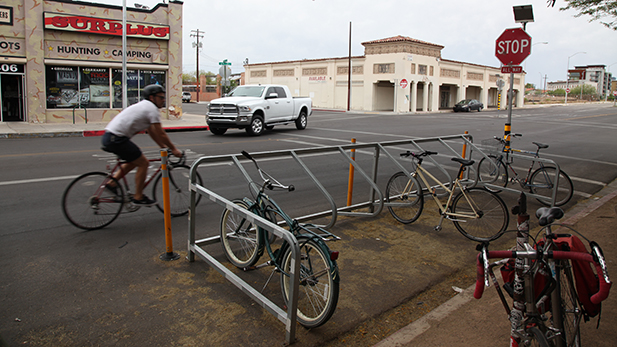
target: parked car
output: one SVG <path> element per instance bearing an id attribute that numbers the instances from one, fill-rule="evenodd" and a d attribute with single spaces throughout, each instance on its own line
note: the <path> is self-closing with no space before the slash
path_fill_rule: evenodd
<path id="1" fill-rule="evenodd" d="M 456 112 L 463 111 L 468 112 L 472 110 L 476 110 L 479 112 L 484 108 L 483 103 L 479 102 L 478 100 L 472 99 L 466 99 L 459 102 L 455 105 L 453 109 L 455 113 Z"/>
<path id="2" fill-rule="evenodd" d="M 182 95 L 182 102 L 190 102 L 191 100 L 191 96 L 190 92 L 183 92 Z"/>

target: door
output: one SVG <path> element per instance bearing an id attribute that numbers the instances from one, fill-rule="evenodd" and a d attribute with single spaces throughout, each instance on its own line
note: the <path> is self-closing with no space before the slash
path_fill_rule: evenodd
<path id="1" fill-rule="evenodd" d="M 1 108 L 0 120 L 4 122 L 13 121 L 25 121 L 24 111 L 23 88 L 23 76 L 15 74 L 0 74 L 0 98 L 2 107 Z"/>

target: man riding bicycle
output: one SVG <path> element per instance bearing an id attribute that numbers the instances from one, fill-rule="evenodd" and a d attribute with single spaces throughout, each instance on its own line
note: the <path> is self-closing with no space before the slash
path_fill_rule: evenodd
<path id="1" fill-rule="evenodd" d="M 142 92 L 143 100 L 125 109 L 110 121 L 106 127 L 106 131 L 102 138 L 102 150 L 116 154 L 125 162 L 113 176 L 116 180 L 120 179 L 134 168 L 138 167 L 135 177 L 135 192 L 132 198 L 133 203 L 142 206 L 152 206 L 157 202 L 149 198 L 142 193 L 145 182 L 149 161 L 143 154 L 138 146 L 130 140 L 136 134 L 147 129 L 149 136 L 162 148 L 169 148 L 174 156 L 181 157 L 182 153 L 174 145 L 162 127 L 160 117 L 160 110 L 165 104 L 165 89 L 160 85 L 147 85 Z M 105 187 L 116 194 L 116 187 L 111 183 Z"/>

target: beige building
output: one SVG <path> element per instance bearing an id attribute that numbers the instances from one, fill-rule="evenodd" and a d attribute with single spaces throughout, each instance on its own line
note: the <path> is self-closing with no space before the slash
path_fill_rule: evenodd
<path id="1" fill-rule="evenodd" d="M 351 67 L 352 71 L 350 110 L 408 112 L 425 112 L 451 108 L 457 102 L 463 99 L 477 99 L 489 107 L 497 107 L 499 100 L 497 81 L 503 79 L 505 83 L 503 91 L 504 96 L 509 86 L 509 74 L 501 75 L 500 68 L 486 66 L 443 59 L 441 55 L 442 46 L 402 36 L 361 43 L 365 48 L 365 55 L 351 57 Z M 347 109 L 349 92 L 348 83 L 349 57 L 250 64 L 244 65 L 246 84 L 286 84 L 295 96 L 310 96 L 313 100 L 313 106 L 317 108 Z M 524 90 L 524 74 L 514 74 L 515 106 L 523 104 Z M 500 107 L 506 108 L 506 97 L 502 96 Z"/>
<path id="2" fill-rule="evenodd" d="M 122 50 L 123 7 L 81 1 L 59 0 L 3 0 L 0 6 L 0 94 L 1 106 L 0 121 L 21 121 L 35 123 L 77 123 L 109 121 L 122 110 L 122 84 L 126 83 L 129 105 L 139 101 L 141 89 L 147 84 L 160 84 L 167 89 L 166 108 L 161 116 L 171 119 L 181 117 L 182 109 L 182 1 L 172 1 L 151 8 L 127 8 L 126 51 Z M 124 53 L 127 61 L 127 81 L 122 80 L 122 57 Z"/>

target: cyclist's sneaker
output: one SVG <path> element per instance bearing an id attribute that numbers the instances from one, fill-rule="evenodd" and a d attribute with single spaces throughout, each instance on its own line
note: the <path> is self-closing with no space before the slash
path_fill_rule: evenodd
<path id="1" fill-rule="evenodd" d="M 118 192 L 118 188 L 117 186 L 113 186 L 109 184 L 107 184 L 105 185 L 105 189 L 106 189 L 115 195 L 119 195 Z"/>
<path id="2" fill-rule="evenodd" d="M 131 200 L 133 204 L 141 206 L 152 206 L 156 204 L 157 203 L 156 201 L 149 198 L 145 195 L 144 194 L 140 200 L 137 200 L 133 198 Z"/>

